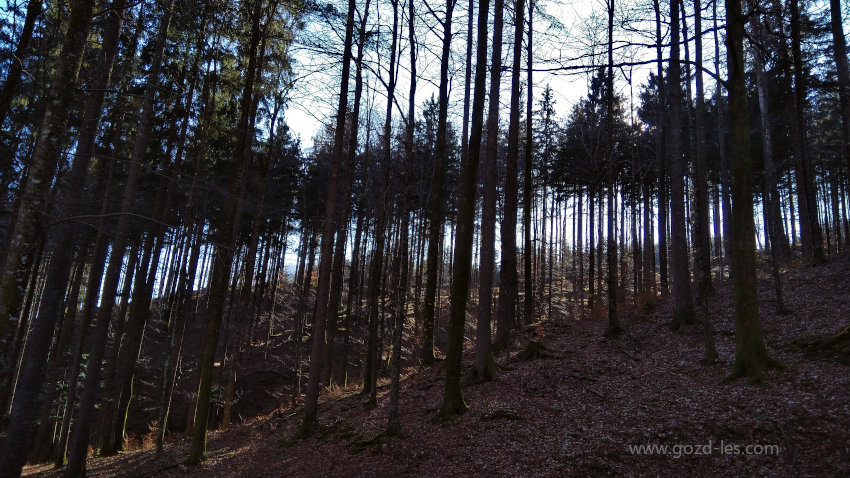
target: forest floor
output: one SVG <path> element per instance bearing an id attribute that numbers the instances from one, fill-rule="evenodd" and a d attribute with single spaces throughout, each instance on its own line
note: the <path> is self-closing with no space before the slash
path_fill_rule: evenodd
<path id="1" fill-rule="evenodd" d="M 515 349 L 498 359 L 506 368 L 492 381 L 464 387 L 468 412 L 444 424 L 434 420 L 444 390 L 442 365 L 412 371 L 401 383 L 402 438 L 385 437 L 389 384 L 380 387 L 379 408 L 366 410 L 355 388 L 327 393 L 320 408 L 320 429 L 310 438 L 293 441 L 300 410 L 283 409 L 209 435 L 207 460 L 202 466 L 186 467 L 179 462 L 186 457 L 189 442 L 179 438 L 158 458 L 149 446 L 110 458 L 91 458 L 88 476 L 417 476 L 685 475 L 690 476 L 850 476 L 850 254 L 831 256 L 829 265 L 813 268 L 790 262 L 782 266 L 788 314 L 778 315 L 768 271 L 762 270 L 759 286 L 763 331 L 770 353 L 786 367 L 769 371 L 764 386 L 751 385 L 742 379 L 720 385 L 732 367 L 735 345 L 732 293 L 729 281 L 718 283 L 718 293 L 707 306 L 714 329 L 719 359 L 715 365 L 700 365 L 703 354 L 703 328 L 693 325 L 680 332 L 670 332 L 671 307 L 667 299 L 648 312 L 623 314 L 624 335 L 606 340 L 604 313 L 577 314 L 563 302 L 557 303 L 550 318 L 516 335 Z M 531 340 L 542 342 L 551 353 L 543 358 L 521 362 L 516 355 Z M 28 467 L 24 474 L 55 476 L 47 467 Z M 659 445 L 652 454 L 635 450 L 637 445 Z"/>

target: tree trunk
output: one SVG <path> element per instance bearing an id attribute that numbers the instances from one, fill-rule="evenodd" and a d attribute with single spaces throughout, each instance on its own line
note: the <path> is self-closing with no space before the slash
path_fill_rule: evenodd
<path id="1" fill-rule="evenodd" d="M 518 182 L 520 78 L 522 45 L 524 29 L 524 10 L 525 0 L 516 0 L 515 5 L 515 17 L 513 67 L 511 74 L 511 94 L 507 152 L 505 174 L 503 217 L 500 230 L 501 258 L 499 299 L 498 304 L 496 346 L 502 350 L 510 345 L 510 329 L 516 325 L 517 283 L 517 252 L 516 235 L 518 200 Z"/>
<path id="2" fill-rule="evenodd" d="M 839 91 L 839 98 L 843 128 L 843 136 L 845 144 L 845 161 L 847 161 L 848 173 L 850 173 L 850 72 L 848 72 L 847 47 L 843 29 L 841 6 L 840 0 L 830 0 L 831 28 L 834 48 L 833 51 L 837 72 Z"/>
<path id="3" fill-rule="evenodd" d="M 224 304 L 236 247 L 236 243 L 243 212 L 243 202 L 248 167 L 252 159 L 251 147 L 254 139 L 255 123 L 254 105 L 255 83 L 261 76 L 262 52 L 257 52 L 262 41 L 261 22 L 263 0 L 257 0 L 250 8 L 249 17 L 252 24 L 248 48 L 248 63 L 239 106 L 240 113 L 234 156 L 230 171 L 229 197 L 234 199 L 225 202 L 220 224 L 216 225 L 215 236 L 216 249 L 214 253 L 210 275 L 209 299 L 206 314 L 207 323 L 205 328 L 200 366 L 200 375 L 191 446 L 186 463 L 191 465 L 204 461 L 206 457 L 206 436 L 211 395 L 213 367 L 224 308 Z M 271 18 L 274 9 L 266 13 Z"/>
<path id="4" fill-rule="evenodd" d="M 662 294 L 668 292 L 668 263 L 667 228 L 668 216 L 667 185 L 667 169 L 666 136 L 668 126 L 661 108 L 658 108 L 656 115 L 657 128 L 656 135 L 656 143 L 658 203 L 659 271 Z M 663 72 L 663 64 L 661 23 L 660 0 L 653 0 L 655 16 L 656 36 L 656 63 L 659 106 L 667 97 Z M 678 26 L 672 30 L 678 32 Z"/>
<path id="5" fill-rule="evenodd" d="M 158 87 L 164 48 L 174 0 L 170 0 L 165 6 L 157 35 L 154 53 L 148 77 L 139 127 L 134 142 L 132 156 L 130 162 L 116 231 L 109 258 L 109 265 L 105 273 L 101 303 L 92 337 L 90 363 L 100 364 L 105 350 L 109 322 L 111 321 L 116 289 L 125 252 L 130 216 L 134 209 L 135 195 L 141 169 L 141 164 L 145 156 L 152 129 L 154 95 Z M 98 393 L 100 374 L 100 367 L 89 367 L 80 401 L 80 408 L 71 437 L 71 444 L 69 452 L 69 463 L 65 473 L 67 477 L 76 477 L 85 475 L 85 463 L 89 434 L 94 418 L 94 408 Z"/>
<path id="6" fill-rule="evenodd" d="M 763 180 L 763 213 L 765 221 L 765 232 L 770 244 L 770 263 L 777 301 L 777 309 L 784 314 L 786 310 L 783 298 L 781 280 L 778 270 L 778 260 L 781 255 L 786 255 L 788 247 L 782 224 L 778 191 L 773 160 L 774 153 L 767 94 L 768 85 L 763 62 L 760 52 L 754 52 L 753 56 L 756 76 L 762 134 L 764 167 Z M 764 38 L 764 32 L 761 21 L 756 20 L 753 27 L 757 38 Z"/>
<path id="7" fill-rule="evenodd" d="M 340 100 L 338 105 L 331 170 L 328 182 L 328 193 L 325 211 L 325 220 L 323 226 L 316 303 L 313 320 L 312 341 L 310 360 L 310 369 L 306 393 L 304 413 L 302 423 L 302 432 L 309 433 L 317 422 L 319 389 L 322 364 L 322 355 L 330 285 L 330 277 L 332 262 L 337 202 L 337 192 L 339 180 L 339 174 L 343 161 L 344 134 L 350 70 L 355 4 L 355 0 L 349 0 L 343 55 L 343 66 L 340 90 Z"/>
<path id="8" fill-rule="evenodd" d="M 758 307 L 754 240 L 755 234 L 753 216 L 749 126 L 743 45 L 745 17 L 741 14 L 741 0 L 726 0 L 727 20 L 727 59 L 729 75 L 729 112 L 730 120 L 729 153 L 732 165 L 733 227 L 736 232 L 733 244 L 735 248 L 732 255 L 736 334 L 736 356 L 731 377 L 744 377 L 753 382 L 764 382 L 764 369 L 772 363 L 765 346 L 762 334 Z"/>
<path id="9" fill-rule="evenodd" d="M 614 0 L 606 0 L 608 15 L 608 65 L 606 79 L 606 136 L 608 187 L 607 210 L 607 260 L 608 274 L 607 279 L 608 311 L 608 324 L 605 336 L 612 337 L 618 335 L 621 331 L 617 315 L 617 299 L 618 285 L 617 262 L 617 250 L 614 207 L 615 199 L 615 186 L 617 178 L 614 152 L 614 113 L 613 66 L 613 31 L 615 7 Z"/>
<path id="10" fill-rule="evenodd" d="M 401 218 L 399 246 L 394 267 L 397 279 L 394 295 L 395 302 L 392 350 L 393 350 L 391 375 L 392 379 L 390 394 L 389 412 L 387 430 L 387 435 L 396 436 L 402 432 L 399 417 L 400 383 L 401 376 L 402 344 L 403 329 L 406 322 L 407 308 L 408 273 L 409 261 L 408 255 L 409 239 L 409 219 L 410 215 L 407 209 L 410 193 L 410 181 L 405 181 L 406 186 L 403 195 L 401 210 Z M 409 174 L 410 157 L 408 157 L 405 167 L 405 175 Z"/>
<path id="11" fill-rule="evenodd" d="M 32 429 L 30 422 L 35 419 L 34 413 L 39 409 L 39 402 L 45 351 L 50 344 L 51 334 L 62 312 L 62 296 L 69 278 L 75 250 L 64 243 L 70 237 L 77 237 L 83 234 L 72 220 L 59 223 L 48 246 L 53 252 L 46 279 L 45 295 L 42 299 L 30 333 L 21 373 L 17 379 L 16 394 L 22 401 L 19 415 L 12 417 L 6 441 L 27 443 Z M 68 180 L 59 185 L 58 197 L 68 199 L 82 190 L 85 183 L 104 98 L 104 90 L 109 84 L 123 18 L 123 2 L 119 1 L 113 4 L 103 31 L 103 48 L 98 58 L 98 66 L 92 82 L 94 91 L 86 101 L 84 121 Z M 74 215 L 78 211 L 57 210 L 55 215 L 62 217 Z M 10 461 L 11 469 L 17 468 Z M 14 460 L 24 460 L 22 456 Z M 19 450 L 12 453 L 23 453 Z"/>
<path id="12" fill-rule="evenodd" d="M 437 134 L 435 149 L 434 174 L 431 189 L 429 209 L 429 233 L 427 257 L 425 297 L 423 324 L 423 346 L 421 354 L 421 362 L 426 365 L 434 363 L 436 359 L 434 351 L 435 319 L 435 300 L 437 299 L 438 267 L 441 260 L 439 243 L 444 219 L 442 210 L 443 192 L 443 177 L 448 155 L 447 148 L 447 124 L 448 106 L 449 68 L 452 32 L 452 15 L 456 1 L 448 0 L 445 18 L 443 22 L 443 32 L 438 100 L 439 104 Z"/>
<path id="13" fill-rule="evenodd" d="M 705 130 L 706 116 L 704 90 L 702 24 L 702 8 L 700 0 L 694 0 L 695 71 L 696 103 L 694 121 L 695 152 L 694 159 L 694 186 L 695 194 L 693 235 L 694 239 L 694 270 L 696 278 L 699 301 L 714 294 L 714 290 L 711 274 L 711 241 L 709 231 L 708 165 L 706 159 L 706 145 Z"/>
<path id="14" fill-rule="evenodd" d="M 348 153 L 349 166 L 346 171 L 345 188 L 342 195 L 343 206 L 338 221 L 338 227 L 329 301 L 328 316 L 325 341 L 324 364 L 325 369 L 323 382 L 332 385 L 334 343 L 337 330 L 337 319 L 343 284 L 343 277 L 347 239 L 347 232 L 351 207 L 351 191 L 355 173 L 354 169 L 357 146 L 360 108 L 363 80 L 362 69 L 364 50 L 366 38 L 366 25 L 368 18 L 370 1 L 366 0 L 358 32 L 358 53 L 355 62 L 355 86 L 351 128 L 349 135 Z"/>
<path id="15" fill-rule="evenodd" d="M 684 189 L 685 175 L 685 159 L 683 155 L 680 124 L 681 124 L 682 98 L 679 47 L 679 0 L 671 0 L 671 55 L 667 81 L 667 98 L 669 122 L 666 152 L 670 168 L 671 204 L 671 257 L 673 277 L 674 318 L 671 326 L 675 329 L 694 321 L 694 312 L 690 286 L 690 277 L 688 256 Z"/>
<path id="16" fill-rule="evenodd" d="M 77 96 L 77 87 L 83 52 L 94 10 L 94 3 L 84 0 L 74 0 L 70 8 L 71 12 L 51 87 L 47 90 L 46 109 L 30 163 L 26 181 L 19 199 L 17 218 L 8 235 L 10 239 L 0 281 L 0 384 L 7 383 L 15 363 L 15 357 L 11 357 L 13 337 L 18 321 L 28 274 L 33 254 L 28 252 L 32 245 L 40 241 L 43 235 L 48 208 L 47 201 L 54 173 L 61 158 L 67 132 L 68 115 Z M 17 392 L 6 437 L 0 457 L 0 469 L 11 470 L 10 474 L 19 475 L 26 458 L 30 439 L 32 421 L 39 408 L 29 406 L 37 402 L 41 383 L 37 378 L 30 392 Z M 49 346 L 49 337 L 55 323 L 47 320 L 38 320 L 30 336 L 30 345 L 25 353 L 34 360 L 24 362 L 23 376 L 38 377 L 43 367 L 43 358 Z"/>
<path id="17" fill-rule="evenodd" d="M 533 68 L 532 35 L 533 31 L 532 26 L 534 0 L 528 0 L 528 21 L 529 25 L 526 45 L 527 51 L 526 55 L 527 59 L 526 128 L 525 157 L 523 196 L 524 261 L 524 306 L 523 319 L 526 324 L 530 324 L 533 320 L 534 298 L 534 290 L 532 264 L 533 251 L 531 214 L 534 191 L 532 178 L 533 164 L 533 130 L 532 126 L 533 98 L 532 91 L 533 85 L 532 78 Z"/>
<path id="18" fill-rule="evenodd" d="M 817 199 L 808 152 L 808 133 L 806 123 L 807 86 L 805 82 L 801 46 L 801 23 L 799 7 L 799 0 L 790 0 L 791 47 L 793 60 L 794 94 L 794 126 L 792 130 L 796 133 L 794 153 L 798 193 L 798 203 L 803 250 L 813 265 L 818 265 L 824 262 L 823 239 L 818 213 Z"/>
<path id="19" fill-rule="evenodd" d="M 464 412 L 467 408 L 464 402 L 461 387 L 462 356 L 472 254 L 475 208 L 475 200 L 483 122 L 484 96 L 487 59 L 487 22 L 489 6 L 489 0 L 480 0 L 479 5 L 476 63 L 470 136 L 469 153 L 461 166 L 461 181 L 459 187 L 459 205 L 456 238 L 454 242 L 453 276 L 451 286 L 448 354 L 446 360 L 446 374 L 444 394 L 439 416 L 445 419 Z M 447 7 L 446 33 L 448 38 L 453 1 L 449 0 Z M 500 19 L 502 15 L 503 0 L 496 0 L 495 9 L 495 18 Z M 444 44 L 444 54 L 447 54 L 447 45 Z M 501 25 L 497 33 L 501 34 Z"/>
<path id="20" fill-rule="evenodd" d="M 10 113 L 10 107 L 23 72 L 23 61 L 28 55 L 29 44 L 31 40 L 36 21 L 41 14 L 44 2 L 43 0 L 29 0 L 23 26 L 14 52 L 11 57 L 12 61 L 0 91 L 0 124 L 4 123 Z M 11 157 L 3 157 L 4 164 L 0 165 L 0 173 L 5 174 L 7 169 L 12 164 L 4 162 L 11 160 Z"/>
<path id="21" fill-rule="evenodd" d="M 475 350 L 476 359 L 475 374 L 478 379 L 491 380 L 497 372 L 491 342 L 491 328 L 495 258 L 495 233 L 497 190 L 497 160 L 499 136 L 499 108 L 503 22 L 503 10 L 499 5 L 497 0 L 494 16 L 494 28 L 490 74 L 490 91 L 488 111 L 486 147 L 483 167 L 481 171 L 482 182 L 481 245 L 479 260 L 479 290 Z"/>

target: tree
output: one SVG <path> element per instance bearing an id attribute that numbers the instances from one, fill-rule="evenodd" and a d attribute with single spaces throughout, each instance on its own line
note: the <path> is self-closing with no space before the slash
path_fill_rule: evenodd
<path id="1" fill-rule="evenodd" d="M 479 1 L 476 60 L 469 146 L 469 153 L 462 164 L 459 192 L 458 229 L 455 244 L 453 278 L 451 289 L 449 342 L 443 400 L 438 415 L 444 419 L 464 413 L 467 408 L 463 398 L 461 387 L 461 377 L 464 329 L 472 258 L 473 224 L 480 148 L 483 126 L 484 95 L 486 76 L 487 54 L 487 20 L 489 8 L 489 0 Z M 499 16 L 498 9 L 504 5 L 500 0 L 496 0 L 495 13 Z M 449 9 L 453 3 L 449 0 Z"/>
<path id="2" fill-rule="evenodd" d="M 695 77 L 696 99 L 694 118 L 694 185 L 695 193 L 693 210 L 695 214 L 693 230 L 694 246 L 694 271 L 697 285 L 699 302 L 713 294 L 714 290 L 711 274 L 711 247 L 709 234 L 708 170 L 705 132 L 706 112 L 704 93 L 702 12 L 702 5 L 700 0 L 694 0 L 694 26 L 695 48 Z"/>
<path id="3" fill-rule="evenodd" d="M 435 303 L 437 292 L 437 282 L 439 243 L 444 220 L 441 195 L 443 191 L 443 183 L 447 159 L 447 149 L 449 66 L 452 34 L 452 17 L 456 0 L 447 0 L 443 29 L 439 88 L 438 97 L 439 106 L 433 177 L 430 197 L 429 214 L 428 248 L 426 262 L 426 278 L 423 326 L 423 342 L 421 358 L 422 363 L 427 365 L 435 362 L 434 345 L 434 329 Z"/>
<path id="4" fill-rule="evenodd" d="M 673 280 L 674 318 L 671 326 L 676 329 L 695 320 L 690 285 L 690 276 L 687 243 L 684 188 L 685 162 L 682 146 L 680 123 L 681 124 L 682 99 L 679 45 L 679 0 L 671 0 L 670 14 L 671 18 L 671 48 L 670 65 L 667 76 L 666 89 L 669 120 L 667 132 L 666 155 L 670 168 L 671 210 L 671 249 L 670 256 L 672 264 Z"/>
<path id="5" fill-rule="evenodd" d="M 794 84 L 794 99 L 793 103 L 794 115 L 792 132 L 795 145 L 794 151 L 795 171 L 798 193 L 798 203 L 803 250 L 810 259 L 813 265 L 819 265 L 825 261 L 823 246 L 823 238 L 818 215 L 817 196 L 813 181 L 808 148 L 807 113 L 807 86 L 803 68 L 803 63 L 801 45 L 801 20 L 799 0 L 790 0 L 791 47 Z"/>
<path id="6" fill-rule="evenodd" d="M 333 252 L 333 238 L 335 230 L 337 194 L 340 170 L 344 159 L 343 155 L 345 122 L 350 71 L 351 50 L 353 34 L 355 1 L 349 0 L 344 43 L 339 105 L 337 109 L 333 156 L 330 174 L 328 180 L 328 191 L 323 229 L 319 267 L 318 286 L 313 323 L 311 355 L 306 399 L 302 421 L 301 433 L 306 434 L 312 430 L 317 420 L 319 391 L 323 345 L 328 304 L 329 286 Z"/>
<path id="7" fill-rule="evenodd" d="M 518 280 L 517 267 L 517 236 L 516 232 L 518 203 L 518 173 L 520 104 L 520 80 L 522 45 L 524 29 L 524 10 L 525 0 L 516 0 L 515 5 L 515 21 L 513 55 L 513 67 L 511 73 L 511 93 L 507 153 L 505 171 L 505 186 L 504 215 L 500 228 L 501 258 L 499 305 L 497 320 L 496 346 L 503 349 L 508 346 L 510 339 L 510 329 L 515 326 L 516 316 Z"/>
<path id="8" fill-rule="evenodd" d="M 733 209 L 732 226 L 736 234 L 732 256 L 736 334 L 736 356 L 730 378 L 745 377 L 752 382 L 763 383 L 765 368 L 777 364 L 767 352 L 762 333 L 758 307 L 755 260 L 755 235 L 753 215 L 748 104 L 746 89 L 743 44 L 745 18 L 741 11 L 741 0 L 726 0 L 727 19 L 727 55 L 729 102 L 729 152 L 732 168 L 732 179 Z"/>
<path id="9" fill-rule="evenodd" d="M 529 20 L 527 44 L 527 70 L 526 121 L 525 164 L 523 175 L 523 220 L 524 242 L 523 262 L 524 276 L 524 292 L 523 319 L 526 324 L 530 324 L 532 320 L 534 304 L 534 289 L 532 269 L 532 255 L 533 247 L 532 243 L 531 218 L 532 199 L 534 194 L 534 189 L 532 180 L 533 162 L 533 144 L 532 113 L 533 97 L 532 90 L 533 84 L 532 80 L 533 76 L 532 24 L 534 7 L 534 0 L 529 0 L 528 15 Z"/>
<path id="10" fill-rule="evenodd" d="M 40 239 L 43 233 L 45 207 L 53 173 L 58 164 L 65 139 L 65 131 L 78 80 L 83 50 L 94 11 L 93 3 L 87 1 L 77 0 L 72 3 L 70 16 L 52 85 L 48 90 L 48 104 L 30 165 L 30 169 L 18 209 L 17 221 L 10 234 L 11 240 L 0 280 L 0 383 L 7 383 L 15 358 L 10 356 L 11 335 L 18 320 L 27 272 L 33 265 L 28 259 L 30 245 Z M 32 410 L 38 408 L 23 400 L 37 400 L 38 394 L 37 390 L 33 396 L 20 396 L 13 407 L 12 416 L 0 459 L 0 469 L 9 470 L 11 475 L 19 476 L 25 460 L 29 439 Z M 46 345 L 46 336 L 51 330 L 50 324 L 45 321 L 40 321 L 41 326 L 33 336 L 38 344 Z M 41 360 L 27 362 L 27 366 L 40 367 Z M 32 347 L 30 353 L 38 353 L 38 348 Z"/>
<path id="11" fill-rule="evenodd" d="M 608 325 L 605 335 L 611 337 L 618 335 L 621 330 L 617 316 L 617 295 L 619 287 L 617 273 L 617 250 L 614 205 L 616 196 L 615 189 L 617 178 L 615 160 L 614 121 L 615 109 L 615 95 L 613 85 L 613 31 L 615 7 L 614 0 L 607 0 L 608 18 L 608 63 L 606 79 L 606 98 L 605 119 L 608 187 L 607 210 L 607 257 L 608 277 L 607 281 L 608 293 Z"/>
<path id="12" fill-rule="evenodd" d="M 840 0 L 830 0 L 830 10 L 831 20 L 830 24 L 833 38 L 833 43 L 834 47 L 833 52 L 838 78 L 839 95 L 842 123 L 844 127 L 843 132 L 845 147 L 845 159 L 847 163 L 848 171 L 850 175 L 850 72 L 848 72 L 846 39 L 844 35 Z"/>
<path id="13" fill-rule="evenodd" d="M 476 363 L 474 374 L 479 380 L 490 380 L 496 375 L 497 369 L 493 355 L 491 339 L 491 328 L 495 258 L 495 243 L 497 160 L 499 137 L 499 103 L 500 91 L 503 21 L 503 4 L 497 0 L 494 9 L 494 27 L 490 73 L 490 88 L 487 123 L 486 127 L 487 133 L 483 167 L 481 171 L 482 181 L 481 244 L 479 256 L 479 288 L 475 347 Z M 499 328 L 504 336 L 505 323 Z"/>
<path id="14" fill-rule="evenodd" d="M 229 168 L 228 196 L 224 202 L 224 207 L 215 231 L 216 244 L 210 278 L 210 299 L 207 305 L 202 357 L 200 362 L 198 396 L 195 408 L 191 447 L 186 462 L 190 464 L 198 464 L 206 459 L 206 442 L 211 396 L 213 368 L 232 265 L 234 260 L 237 238 L 243 215 L 243 200 L 248 169 L 251 163 L 256 117 L 253 107 L 256 83 L 261 76 L 263 53 L 260 48 L 265 31 L 262 27 L 264 14 L 268 13 L 267 23 L 274 14 L 274 9 L 264 12 L 262 0 L 256 0 L 246 5 L 250 31 L 248 42 L 247 67 L 239 103 L 239 116 L 236 142 Z"/>

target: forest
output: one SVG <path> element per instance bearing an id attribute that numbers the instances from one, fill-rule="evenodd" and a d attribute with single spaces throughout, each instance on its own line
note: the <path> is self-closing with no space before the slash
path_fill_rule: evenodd
<path id="1" fill-rule="evenodd" d="M 0 20 L 0 476 L 309 476 L 826 475 L 850 475 L 850 410 L 850 75 L 844 29 L 850 6 L 837 0 L 446 0 L 6 0 Z"/>

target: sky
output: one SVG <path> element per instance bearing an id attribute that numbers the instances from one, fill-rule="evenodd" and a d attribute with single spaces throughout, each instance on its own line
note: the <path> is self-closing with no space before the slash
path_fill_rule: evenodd
<path id="1" fill-rule="evenodd" d="M 589 77 L 587 71 L 575 71 L 576 67 L 590 64 L 585 60 L 575 60 L 592 50 L 604 56 L 605 51 L 607 11 L 603 0 L 581 1 L 541 1 L 535 3 L 533 46 L 535 63 L 533 77 L 533 94 L 537 99 L 544 87 L 549 84 L 555 92 L 556 110 L 560 117 L 565 117 L 573 105 L 586 94 Z M 311 147 L 314 134 L 332 117 L 339 90 L 340 58 L 319 54 L 307 45 L 317 34 L 325 36 L 324 46 L 330 45 L 339 52 L 342 44 L 341 32 L 334 32 L 322 25 L 309 25 L 299 36 L 300 44 L 293 49 L 296 82 L 285 116 L 292 129 L 299 135 L 304 148 Z M 442 30 L 434 15 L 426 11 L 417 11 L 418 70 L 417 107 L 437 92 L 440 62 L 439 47 Z M 460 124 L 462 110 L 467 13 L 466 3 L 461 0 L 455 9 L 450 82 L 451 121 Z M 646 60 L 655 56 L 655 48 L 623 46 L 625 42 L 637 36 L 618 26 L 624 18 L 636 18 L 635 9 L 626 4 L 618 5 L 615 22 L 616 61 L 638 58 Z M 627 99 L 630 91 L 626 76 L 631 77 L 635 96 L 653 65 L 622 69 L 616 73 L 617 88 Z M 409 80 L 409 48 L 406 28 L 401 43 L 402 55 L 397 92 L 399 104 L 406 105 Z M 513 30 L 513 12 L 506 4 L 503 64 L 510 65 L 512 56 Z M 381 1 L 381 11 L 370 11 L 370 23 L 380 22 L 384 40 L 389 43 L 388 31 L 392 14 Z M 372 99 L 378 111 L 384 111 L 385 94 L 370 70 L 365 81 L 379 90 Z M 507 103 L 509 99 L 510 73 L 506 70 L 502 76 L 503 117 L 507 112 Z M 377 55 L 373 47 L 366 57 L 373 70 Z M 654 36 L 637 40 L 645 44 L 654 42 Z M 406 25 L 406 13 L 402 13 L 401 22 Z M 654 33 L 654 26 L 648 25 L 649 31 Z M 492 7 L 490 34 L 492 40 Z M 436 12 L 441 20 L 443 12 Z"/>

